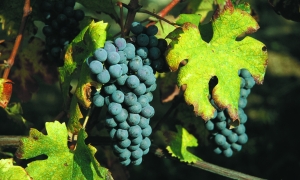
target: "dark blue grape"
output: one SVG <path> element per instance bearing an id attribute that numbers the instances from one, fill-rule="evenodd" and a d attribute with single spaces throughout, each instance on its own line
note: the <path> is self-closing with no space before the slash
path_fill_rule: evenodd
<path id="1" fill-rule="evenodd" d="M 152 131 L 152 129 L 150 125 L 147 126 L 147 127 L 142 130 L 142 133 L 143 137 L 147 137 L 151 135 Z"/>
<path id="2" fill-rule="evenodd" d="M 128 111 L 132 113 L 138 114 L 139 113 L 142 111 L 142 107 L 140 103 L 137 102 L 133 105 L 128 107 Z"/>
<path id="3" fill-rule="evenodd" d="M 118 51 L 117 53 L 119 54 L 120 58 L 119 64 L 120 63 L 126 63 L 127 62 L 127 58 L 125 53 L 123 52 L 125 51 Z"/>
<path id="4" fill-rule="evenodd" d="M 78 21 L 80 21 L 84 19 L 85 14 L 82 10 L 78 9 L 79 10 L 74 10 L 74 18 Z"/>
<path id="5" fill-rule="evenodd" d="M 222 122 L 216 122 L 215 125 L 218 130 L 222 130 L 226 128 L 226 122 L 224 121 L 220 121 Z"/>
<path id="6" fill-rule="evenodd" d="M 119 123 L 121 123 L 125 121 L 126 121 L 126 120 L 128 117 L 128 111 L 127 110 L 123 108 L 121 112 L 122 113 L 120 113 L 114 117 L 115 121 Z"/>
<path id="7" fill-rule="evenodd" d="M 100 74 L 98 73 L 102 72 L 103 68 L 103 64 L 99 61 L 97 60 L 93 60 L 89 65 L 89 67 L 92 73 L 95 74 Z"/>
<path id="8" fill-rule="evenodd" d="M 164 67 L 165 64 L 162 58 L 159 57 L 158 59 L 154 60 L 151 62 L 151 66 L 152 66 L 154 70 L 158 71 L 162 71 Z"/>
<path id="9" fill-rule="evenodd" d="M 223 155 L 226 157 L 231 157 L 233 154 L 233 152 L 231 148 L 229 148 L 223 151 Z"/>
<path id="10" fill-rule="evenodd" d="M 104 104 L 104 97 L 102 95 L 98 94 L 94 96 L 93 99 L 93 104 L 97 107 L 102 107 Z"/>
<path id="11" fill-rule="evenodd" d="M 142 157 L 143 155 L 143 150 L 139 148 L 138 149 L 131 152 L 131 158 L 134 159 L 138 159 Z"/>
<path id="12" fill-rule="evenodd" d="M 122 67 L 118 64 L 114 64 L 116 65 L 111 65 L 108 70 L 110 74 L 111 77 L 116 79 L 120 77 L 121 77 L 122 73 Z"/>
<path id="13" fill-rule="evenodd" d="M 149 102 L 151 102 L 153 99 L 153 94 L 150 92 L 148 92 L 144 95 L 148 97 Z"/>
<path id="14" fill-rule="evenodd" d="M 236 142 L 240 144 L 244 144 L 248 141 L 248 137 L 247 134 L 244 133 L 244 134 L 239 135 L 238 142 Z"/>
<path id="15" fill-rule="evenodd" d="M 141 57 L 137 56 L 134 57 L 134 58 L 129 61 L 128 66 L 131 70 L 135 72 L 139 70 L 138 69 L 142 68 L 143 67 L 143 63 Z"/>
<path id="16" fill-rule="evenodd" d="M 120 59 L 120 57 L 119 53 L 112 51 L 113 52 L 108 52 L 107 58 L 107 62 L 111 65 L 115 65 L 115 64 L 119 63 Z"/>
<path id="17" fill-rule="evenodd" d="M 206 129 L 210 131 L 214 129 L 214 123 L 210 120 L 208 120 L 205 124 Z"/>
<path id="18" fill-rule="evenodd" d="M 68 19 L 68 17 L 64 14 L 59 14 L 56 19 L 57 23 L 61 25 L 66 23 Z"/>
<path id="19" fill-rule="evenodd" d="M 147 35 L 152 36 L 156 35 L 158 31 L 158 30 L 157 26 L 153 25 L 149 25 L 151 26 L 147 27 L 146 31 Z"/>
<path id="20" fill-rule="evenodd" d="M 145 65 L 149 65 L 150 66 L 152 61 L 148 58 L 144 58 L 146 59 L 143 59 L 143 64 Z"/>
<path id="21" fill-rule="evenodd" d="M 252 77 L 247 77 L 249 78 L 245 78 L 245 88 L 247 89 L 251 89 L 255 84 L 254 78 Z"/>
<path id="22" fill-rule="evenodd" d="M 72 17 L 74 14 L 74 10 L 72 5 L 72 7 L 68 6 L 69 7 L 65 7 L 63 11 L 64 14 L 68 17 Z"/>
<path id="23" fill-rule="evenodd" d="M 158 59 L 160 57 L 161 53 L 161 51 L 156 47 L 151 47 L 149 50 L 149 58 L 153 60 Z"/>
<path id="24" fill-rule="evenodd" d="M 240 76 L 244 78 L 246 78 L 251 77 L 251 76 L 250 72 L 246 69 L 241 69 L 240 72 Z"/>
<path id="25" fill-rule="evenodd" d="M 225 117 L 224 111 L 219 111 L 221 112 L 218 112 L 217 116 L 218 120 L 223 121 L 227 120 L 226 119 L 226 115 Z"/>
<path id="26" fill-rule="evenodd" d="M 111 96 L 106 96 L 104 99 L 105 105 L 108 106 L 112 101 L 110 97 Z"/>
<path id="27" fill-rule="evenodd" d="M 140 34 L 138 35 L 136 41 L 137 39 L 137 44 L 142 47 L 144 47 L 148 45 L 149 43 L 149 39 L 148 35 L 141 33 L 143 34 Z"/>
<path id="28" fill-rule="evenodd" d="M 244 88 L 245 86 L 245 79 L 241 77 L 240 76 L 241 81 L 240 86 L 240 88 Z"/>
<path id="29" fill-rule="evenodd" d="M 216 149 L 215 147 L 213 151 L 217 154 L 221 154 L 222 153 L 222 149 L 220 147 L 216 147 Z"/>
<path id="30" fill-rule="evenodd" d="M 147 149 L 143 151 L 143 155 L 149 154 L 148 153 L 150 149 L 151 148 L 147 148 Z"/>
<path id="31" fill-rule="evenodd" d="M 230 144 L 227 142 L 226 142 L 220 147 L 225 150 L 226 149 L 230 148 Z"/>
<path id="32" fill-rule="evenodd" d="M 232 143 L 233 143 L 237 142 L 238 138 L 238 135 L 236 133 L 232 133 L 227 137 L 229 142 Z"/>
<path id="33" fill-rule="evenodd" d="M 128 131 L 127 130 L 119 129 L 118 129 L 115 135 L 115 136 L 118 140 L 122 140 L 122 141 L 128 138 Z"/>
<path id="34" fill-rule="evenodd" d="M 113 128 L 117 126 L 117 124 L 114 119 L 113 116 L 107 115 L 105 121 L 105 125 L 108 127 Z"/>
<path id="35" fill-rule="evenodd" d="M 226 140 L 225 136 L 224 136 L 220 134 L 216 134 L 214 138 L 215 142 L 217 145 L 222 146 L 224 143 L 225 145 Z"/>
<path id="36" fill-rule="evenodd" d="M 138 158 L 140 159 L 133 160 L 132 159 L 131 164 L 136 165 L 136 166 L 141 164 L 142 162 L 142 158 Z"/>
<path id="37" fill-rule="evenodd" d="M 125 85 L 126 81 L 128 77 L 128 76 L 129 75 L 125 74 L 123 75 L 118 78 L 117 77 L 116 83 L 121 86 Z"/>
<path id="38" fill-rule="evenodd" d="M 132 144 L 132 145 L 127 148 L 127 149 L 131 151 L 135 151 L 135 150 L 139 149 L 140 145 L 139 144 L 135 145 Z"/>
<path id="39" fill-rule="evenodd" d="M 142 108 L 141 115 L 146 118 L 150 118 L 154 116 L 155 112 L 154 108 L 150 105 L 147 105 L 149 106 L 144 106 L 146 107 Z"/>
<path id="40" fill-rule="evenodd" d="M 222 135 L 226 136 L 230 136 L 232 134 L 232 130 L 226 128 L 222 130 L 221 131 Z"/>
<path id="41" fill-rule="evenodd" d="M 122 165 L 127 166 L 131 163 L 131 160 L 130 159 L 126 159 L 126 160 L 120 162 Z"/>
<path id="42" fill-rule="evenodd" d="M 46 11 L 50 11 L 52 9 L 53 5 L 51 1 L 43 1 L 42 4 L 42 9 Z"/>
<path id="43" fill-rule="evenodd" d="M 124 100 L 124 93 L 121 91 L 120 90 L 116 90 L 111 96 L 112 101 L 116 102 L 117 103 L 122 103 Z"/>
<path id="44" fill-rule="evenodd" d="M 116 47 L 111 43 L 113 42 L 106 41 L 104 47 L 104 48 L 108 53 L 111 52 L 117 52 Z"/>
<path id="45" fill-rule="evenodd" d="M 123 148 L 119 147 L 120 146 L 116 144 L 112 144 L 114 145 L 112 146 L 115 153 L 116 152 L 118 154 L 122 153 L 127 149 Z"/>
<path id="46" fill-rule="evenodd" d="M 53 28 L 50 26 L 44 26 L 42 30 L 43 34 L 46 36 L 51 36 L 53 33 Z"/>
<path id="47" fill-rule="evenodd" d="M 146 118 L 142 116 L 140 117 L 140 121 L 138 125 L 143 129 L 147 127 L 148 127 L 150 120 L 150 118 Z"/>
<path id="48" fill-rule="evenodd" d="M 243 114 L 239 114 L 240 122 L 242 124 L 246 123 L 247 121 L 247 116 L 244 112 Z"/>
<path id="49" fill-rule="evenodd" d="M 242 149 L 242 145 L 234 143 L 232 143 L 231 146 L 232 150 L 237 151 L 237 152 L 241 150 Z"/>
<path id="50" fill-rule="evenodd" d="M 239 98 L 238 107 L 243 108 L 245 108 L 247 104 L 247 99 L 245 98 Z"/>
<path id="51" fill-rule="evenodd" d="M 152 84 L 150 87 L 146 88 L 146 92 L 152 92 L 157 88 L 157 84 L 155 83 L 156 84 Z"/>
<path id="52" fill-rule="evenodd" d="M 137 101 L 137 97 L 134 93 L 130 92 L 128 93 L 126 93 L 124 99 L 124 104 L 128 106 L 130 106 L 134 105 Z"/>
<path id="53" fill-rule="evenodd" d="M 164 39 L 158 39 L 158 43 L 157 47 L 159 48 L 161 52 L 164 52 L 166 50 L 167 46 L 167 41 Z"/>
<path id="54" fill-rule="evenodd" d="M 126 46 L 126 40 L 123 38 L 117 37 L 119 38 L 116 38 L 114 42 L 117 47 L 118 47 L 118 50 L 123 50 Z"/>
<path id="55" fill-rule="evenodd" d="M 127 58 L 127 59 L 131 59 L 135 57 L 135 49 L 129 46 L 130 47 L 125 47 L 127 48 L 123 49 L 123 51 L 125 54 Z"/>
<path id="56" fill-rule="evenodd" d="M 151 145 L 151 142 L 149 138 L 147 137 L 145 137 L 140 144 L 140 148 L 143 150 L 144 150 L 148 149 Z"/>
<path id="57" fill-rule="evenodd" d="M 95 58 L 101 62 L 103 62 L 107 59 L 107 55 L 108 55 L 107 51 L 101 48 L 97 48 L 99 49 L 96 49 L 93 55 Z"/>
<path id="58" fill-rule="evenodd" d="M 119 64 L 122 68 L 122 75 L 125 75 L 128 71 L 128 66 L 126 64 L 122 63 L 120 64 Z"/>
<path id="59" fill-rule="evenodd" d="M 148 105 L 149 105 L 149 101 L 147 96 L 143 95 L 142 95 L 137 99 L 137 103 L 138 102 L 141 104 L 142 108 Z"/>
<path id="60" fill-rule="evenodd" d="M 143 28 L 143 24 L 142 26 L 139 22 L 133 22 L 131 25 L 130 30 L 133 34 L 137 35 L 143 32 L 144 26 Z"/>
<path id="61" fill-rule="evenodd" d="M 74 7 L 75 5 L 75 0 L 65 0 L 65 6 L 67 6 Z"/>
<path id="62" fill-rule="evenodd" d="M 97 73 L 97 78 L 98 82 L 102 83 L 103 84 L 107 83 L 108 81 L 109 83 L 110 78 L 110 74 L 106 69 L 102 69 L 104 70 L 98 74 Z"/>
<path id="63" fill-rule="evenodd" d="M 131 141 L 132 145 L 140 145 L 141 141 L 142 143 L 143 137 L 141 134 L 137 137 L 136 138 L 132 138 Z"/>
<path id="64" fill-rule="evenodd" d="M 109 132 L 111 139 L 114 139 L 115 137 L 115 135 L 117 131 L 117 129 L 113 128 L 111 128 Z"/>
<path id="65" fill-rule="evenodd" d="M 137 74 L 136 73 L 137 77 L 141 80 L 139 81 L 144 81 L 148 79 L 151 73 L 149 70 L 150 69 L 148 69 L 143 66 L 142 68 L 138 69 Z"/>
<path id="66" fill-rule="evenodd" d="M 131 88 L 132 89 L 137 88 L 140 83 L 140 81 L 136 75 L 131 75 L 127 78 L 126 83 L 127 87 Z"/>
<path id="67" fill-rule="evenodd" d="M 140 47 L 136 50 L 136 54 L 142 58 L 144 59 L 147 58 L 148 54 L 148 48 L 144 47 Z"/>
<path id="68" fill-rule="evenodd" d="M 151 47 L 156 47 L 158 44 L 158 39 L 154 36 L 149 36 L 149 42 L 148 46 Z"/>
<path id="69" fill-rule="evenodd" d="M 120 154 L 119 153 L 119 157 L 121 160 L 125 160 L 130 158 L 131 154 L 131 152 L 130 151 L 126 149 L 125 151 Z M 127 140 L 128 140 L 128 139 L 127 138 Z"/>
<path id="70" fill-rule="evenodd" d="M 150 75 L 152 76 L 148 76 L 150 77 L 145 81 L 144 82 L 146 86 L 150 86 L 154 84 L 155 84 L 156 80 L 156 77 L 154 75 Z"/>
<path id="71" fill-rule="evenodd" d="M 139 136 L 140 134 L 141 136 L 142 131 L 141 127 L 137 125 L 133 126 L 131 126 L 128 131 L 129 132 L 129 136 L 132 138 L 135 138 Z"/>
<path id="72" fill-rule="evenodd" d="M 51 50 L 51 55 L 56 58 L 58 58 L 60 55 L 61 51 L 62 51 L 60 47 L 53 47 Z"/>
<path id="73" fill-rule="evenodd" d="M 138 114 L 133 113 L 129 113 L 128 120 L 127 118 L 127 123 L 132 126 L 139 124 L 140 120 L 140 115 Z"/>
<path id="74" fill-rule="evenodd" d="M 126 47 L 131 48 L 135 49 L 133 50 L 135 51 L 136 50 L 135 45 L 131 43 L 127 43 L 126 46 Z"/>
<path id="75" fill-rule="evenodd" d="M 248 89 L 241 88 L 240 93 L 240 97 L 245 98 L 247 98 L 251 91 L 252 90 Z"/>
<path id="76" fill-rule="evenodd" d="M 111 102 L 108 107 L 108 111 L 111 115 L 115 115 L 114 116 L 119 114 L 120 112 L 121 114 L 122 109 L 122 105 L 118 103 L 112 102 Z"/>
<path id="77" fill-rule="evenodd" d="M 146 91 L 146 85 L 143 83 L 141 83 L 138 85 L 139 86 L 134 89 L 133 90 L 134 93 L 138 96 L 143 95 Z"/>
<path id="78" fill-rule="evenodd" d="M 245 126 L 243 125 L 245 124 L 241 124 L 232 130 L 234 130 L 234 132 L 235 132 L 239 135 L 244 134 L 246 130 Z"/>
<path id="79" fill-rule="evenodd" d="M 118 127 L 122 129 L 127 130 L 131 127 L 130 126 L 127 122 L 128 121 L 124 121 L 124 122 L 118 124 Z"/>

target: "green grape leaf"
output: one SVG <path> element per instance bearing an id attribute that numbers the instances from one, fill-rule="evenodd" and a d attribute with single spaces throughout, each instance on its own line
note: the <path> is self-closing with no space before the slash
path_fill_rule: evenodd
<path id="1" fill-rule="evenodd" d="M 12 92 L 12 81 L 8 79 L 6 79 L 0 78 L 0 107 L 5 108 L 6 108 L 6 107 L 10 100 Z"/>
<path id="2" fill-rule="evenodd" d="M 25 119 L 22 115 L 23 113 L 23 111 L 20 103 L 10 103 L 4 110 L 6 111 L 8 119 L 10 119 L 16 124 L 20 126 L 24 126 L 28 129 L 34 126 L 33 125 L 33 124 Z"/>
<path id="3" fill-rule="evenodd" d="M 185 13 L 190 14 L 201 14 L 201 22 L 203 22 L 205 18 L 209 16 L 210 13 L 214 11 L 214 0 L 190 0 L 187 5 L 185 9 L 184 10 Z"/>
<path id="4" fill-rule="evenodd" d="M 77 134 L 82 127 L 81 122 L 80 124 L 80 119 L 84 117 L 83 116 L 80 109 L 78 102 L 78 98 L 75 96 L 73 96 L 71 100 L 69 112 L 68 111 L 69 119 L 67 125 L 68 130 L 72 133 Z"/>
<path id="5" fill-rule="evenodd" d="M 197 147 L 198 145 L 197 140 L 193 135 L 189 134 L 187 130 L 184 128 L 180 126 L 176 126 L 177 132 L 174 139 L 170 142 L 170 145 L 166 147 L 166 148 L 170 154 L 171 153 L 173 157 L 176 157 L 180 159 L 180 161 L 184 162 L 193 163 L 199 160 L 201 160 L 200 158 L 194 155 L 187 150 L 187 147 Z"/>
<path id="6" fill-rule="evenodd" d="M 29 180 L 31 179 L 26 172 L 25 169 L 20 166 L 14 166 L 13 163 L 13 159 L 0 159 L 0 179 L 5 180 L 17 180 L 15 179 L 22 180 Z"/>
<path id="7" fill-rule="evenodd" d="M 115 10 L 116 5 L 110 0 L 103 0 L 91 1 L 81 0 L 77 0 L 77 2 L 81 4 L 85 7 L 98 13 L 102 12 L 109 15 L 112 18 L 117 22 L 119 22 L 119 18 L 117 12 Z"/>
<path id="8" fill-rule="evenodd" d="M 87 136 L 86 132 L 82 129 L 79 131 L 77 145 L 75 150 L 70 150 L 67 145 L 68 132 L 64 123 L 60 123 L 57 121 L 53 122 L 47 122 L 46 124 L 47 136 L 35 129 L 31 129 L 28 138 L 22 138 L 20 145 L 16 153 L 16 156 L 21 159 L 27 159 L 39 156 L 40 155 L 46 155 L 48 158 L 44 160 L 36 160 L 27 164 L 26 170 L 31 177 L 36 180 L 43 179 L 64 179 L 68 180 L 75 179 L 111 179 L 110 172 L 105 168 L 100 166 L 99 162 L 95 158 L 96 148 L 90 145 L 86 145 L 84 141 Z"/>
<path id="9" fill-rule="evenodd" d="M 218 8 L 213 17 L 212 25 L 213 33 L 213 37 L 209 43 L 202 41 L 198 27 L 190 23 L 186 23 L 180 28 L 178 28 L 168 35 L 168 38 L 172 40 L 166 53 L 166 59 L 171 70 L 175 71 L 178 69 L 180 62 L 186 59 L 188 61 L 186 65 L 181 68 L 178 75 L 178 86 L 187 85 L 184 95 L 186 103 L 193 105 L 196 115 L 201 116 L 204 120 L 208 120 L 212 118 L 216 109 L 209 103 L 209 82 L 212 77 L 217 76 L 218 80 L 218 84 L 214 88 L 211 96 L 219 108 L 223 109 L 227 108 L 229 115 L 233 121 L 238 120 L 238 104 L 240 85 L 240 78 L 238 75 L 238 71 L 243 68 L 248 69 L 254 78 L 257 84 L 262 84 L 267 64 L 268 57 L 265 45 L 257 40 L 247 36 L 243 39 L 239 41 L 236 40 L 237 37 L 245 33 L 251 33 L 256 31 L 259 27 L 256 21 L 247 13 L 239 9 L 235 9 L 229 0 L 228 0 L 222 9 Z"/>
<path id="10" fill-rule="evenodd" d="M 158 28 L 158 33 L 156 35 L 157 38 L 165 38 L 170 32 L 174 31 L 175 27 L 172 25 L 164 21 L 158 21 L 160 22 L 156 23 L 156 25 Z M 173 21 L 175 21 L 175 18 L 172 16 L 169 15 L 164 18 L 172 22 Z"/>
<path id="11" fill-rule="evenodd" d="M 182 25 L 187 22 L 189 22 L 197 26 L 200 24 L 201 16 L 202 15 L 196 14 L 180 14 L 178 20 L 177 18 L 176 24 L 181 25 Z"/>

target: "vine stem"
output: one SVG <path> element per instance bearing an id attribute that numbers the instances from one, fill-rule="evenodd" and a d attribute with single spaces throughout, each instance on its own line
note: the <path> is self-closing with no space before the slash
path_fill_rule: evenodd
<path id="1" fill-rule="evenodd" d="M 205 161 L 197 161 L 194 163 L 190 163 L 186 165 L 205 170 L 216 174 L 224 176 L 229 178 L 243 180 L 267 180 L 262 178 L 257 177 L 242 173 L 237 171 L 222 167 L 216 165 Z M 161 158 L 167 158 L 178 161 L 178 159 L 176 158 L 171 157 L 169 154 L 164 154 L 165 150 L 164 150 L 160 148 L 152 149 L 151 147 L 151 152 L 152 152 L 157 156 Z"/>
<path id="2" fill-rule="evenodd" d="M 158 19 L 162 20 L 176 27 L 177 27 L 176 23 L 172 23 L 172 22 L 164 18 L 157 14 L 156 14 L 144 9 L 141 9 L 137 12 L 141 13 L 145 13 L 153 16 L 157 18 Z"/>
<path id="3" fill-rule="evenodd" d="M 30 0 L 25 0 L 24 6 L 23 9 L 23 14 L 21 23 L 13 48 L 11 53 L 10 56 L 6 62 L 7 66 L 4 71 L 3 76 L 4 79 L 7 79 L 10 72 L 10 70 L 14 63 L 15 59 L 17 53 L 22 40 L 23 34 L 25 27 L 27 19 L 29 15 L 32 11 L 32 9 L 30 5 Z"/>

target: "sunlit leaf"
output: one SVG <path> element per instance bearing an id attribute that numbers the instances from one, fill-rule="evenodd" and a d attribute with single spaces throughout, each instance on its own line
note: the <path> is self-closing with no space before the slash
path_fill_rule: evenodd
<path id="1" fill-rule="evenodd" d="M 20 166 L 14 166 L 13 163 L 13 159 L 0 159 L 0 179 L 3 180 L 29 180 L 31 179 L 26 172 L 25 169 Z"/>

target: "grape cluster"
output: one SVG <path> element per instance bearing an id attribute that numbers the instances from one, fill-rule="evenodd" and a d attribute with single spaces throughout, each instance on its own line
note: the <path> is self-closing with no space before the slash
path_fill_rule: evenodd
<path id="1" fill-rule="evenodd" d="M 63 60 L 60 56 L 62 51 L 66 45 L 70 43 L 80 31 L 78 27 L 79 23 L 78 22 L 82 20 L 85 16 L 83 10 L 74 10 L 75 0 L 56 1 L 44 0 L 41 4 L 41 9 L 43 13 L 45 24 L 42 31 L 46 38 L 46 46 L 48 58 L 52 60 L 59 66 L 63 66 Z"/>
<path id="2" fill-rule="evenodd" d="M 150 65 L 153 69 L 156 72 L 165 72 L 169 71 L 169 69 L 165 59 L 164 54 L 167 48 L 167 41 L 164 39 L 158 39 L 155 35 L 157 34 L 158 30 L 157 26 L 153 25 L 148 26 L 147 28 L 138 22 L 133 22 L 131 25 L 130 31 L 134 34 L 133 38 L 135 42 L 134 41 L 136 48 L 136 53 L 143 59 L 143 63 L 146 65 Z"/>
<path id="3" fill-rule="evenodd" d="M 213 142 L 214 146 L 214 152 L 217 154 L 222 154 L 227 157 L 231 157 L 233 155 L 233 151 L 239 151 L 242 149 L 242 145 L 248 141 L 248 137 L 245 131 L 246 131 L 245 124 L 247 120 L 247 116 L 243 110 L 247 104 L 247 98 L 250 93 L 251 89 L 255 84 L 255 82 L 249 71 L 245 69 L 240 69 L 239 74 L 241 81 L 240 98 L 238 104 L 238 113 L 240 120 L 240 125 L 232 129 L 229 129 L 229 125 L 232 121 L 226 111 L 227 110 L 221 110 L 217 107 L 211 98 L 211 104 L 218 110 L 213 119 L 207 121 L 205 125 L 206 129 L 210 131 L 209 139 Z"/>
<path id="4" fill-rule="evenodd" d="M 93 104 L 98 107 L 107 106 L 107 114 L 105 120 L 105 124 L 109 131 L 110 136 L 113 140 L 113 148 L 115 153 L 119 158 L 122 164 L 126 166 L 130 164 L 137 165 L 141 164 L 142 160 L 142 156 L 148 153 L 152 141 L 147 137 L 152 133 L 152 129 L 149 123 L 152 116 L 154 116 L 155 111 L 153 107 L 149 104 L 153 99 L 152 91 L 156 90 L 156 79 L 151 66 L 143 64 L 142 58 L 138 55 L 136 55 L 136 50 L 134 45 L 126 42 L 125 38 L 117 38 L 113 41 L 106 41 L 104 47 L 96 50 L 92 57 L 87 58 L 87 63 L 91 71 L 96 77 L 97 81 L 103 84 L 100 92 L 96 92 L 92 99 Z"/>

